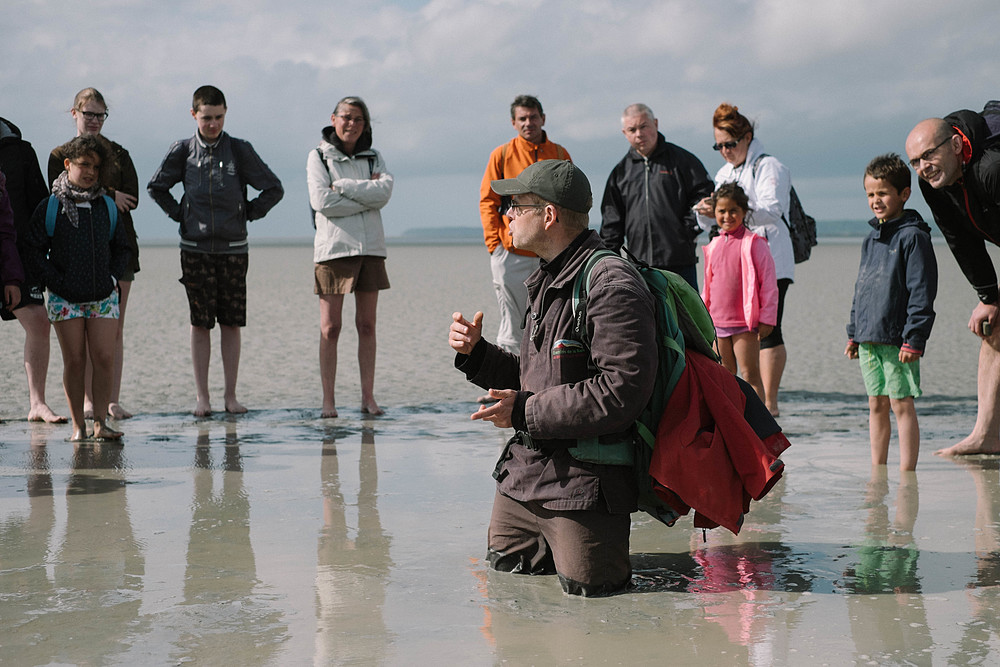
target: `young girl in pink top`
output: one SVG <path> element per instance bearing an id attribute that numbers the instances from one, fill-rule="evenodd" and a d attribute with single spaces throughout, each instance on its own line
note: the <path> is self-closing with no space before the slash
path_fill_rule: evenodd
<path id="1" fill-rule="evenodd" d="M 763 401 L 764 392 L 759 365 L 759 339 L 770 333 L 777 319 L 778 293 L 774 262 L 766 240 L 753 233 L 743 222 L 750 212 L 748 197 L 740 186 L 734 182 L 721 185 L 712 198 L 716 220 L 722 232 L 704 248 L 705 260 L 703 297 L 717 330 L 717 348 L 725 367 L 735 374 L 740 369 L 745 380 L 752 385 Z"/>

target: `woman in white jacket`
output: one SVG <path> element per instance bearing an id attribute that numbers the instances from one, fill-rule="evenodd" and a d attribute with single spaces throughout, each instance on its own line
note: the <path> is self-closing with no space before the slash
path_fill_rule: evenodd
<path id="1" fill-rule="evenodd" d="M 790 232 L 786 223 L 791 185 L 788 169 L 775 158 L 765 154 L 762 144 L 754 136 L 754 125 L 734 106 L 723 102 L 712 115 L 715 140 L 714 149 L 720 152 L 726 163 L 715 175 L 716 188 L 725 183 L 737 182 L 747 194 L 753 214 L 747 218 L 747 225 L 758 235 L 767 240 L 775 265 L 779 294 L 777 322 L 772 333 L 760 341 L 760 369 L 765 392 L 765 403 L 772 414 L 778 416 L 778 391 L 786 360 L 786 353 L 781 326 L 786 292 L 794 277 L 794 258 Z M 704 200 L 696 206 L 699 226 L 709 231 L 716 223 L 708 200 Z"/>
<path id="2" fill-rule="evenodd" d="M 320 297 L 320 367 L 323 395 L 322 417 L 336 417 L 335 386 L 338 340 L 342 325 L 342 310 L 345 293 L 354 293 L 356 302 L 355 322 L 358 333 L 358 358 L 361 381 L 361 409 L 363 413 L 376 415 L 384 413 L 376 402 L 373 391 L 376 351 L 376 311 L 378 291 L 390 287 L 385 267 L 386 248 L 380 210 L 390 199 L 394 182 L 380 154 L 371 148 L 372 134 L 369 111 L 363 100 L 357 97 L 346 97 L 338 102 L 331 117 L 332 125 L 325 128 L 319 147 L 311 151 L 307 160 L 307 183 L 316 230 L 314 244 L 315 292 Z"/>

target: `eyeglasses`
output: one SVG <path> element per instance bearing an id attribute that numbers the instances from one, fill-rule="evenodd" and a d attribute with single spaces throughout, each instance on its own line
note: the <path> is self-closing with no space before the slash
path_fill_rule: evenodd
<path id="1" fill-rule="evenodd" d="M 511 202 L 500 212 L 504 215 L 512 219 L 521 215 L 524 213 L 524 209 L 542 209 L 546 208 L 547 204 L 524 204 Z"/>
<path id="2" fill-rule="evenodd" d="M 953 135 L 950 135 L 937 145 L 927 150 L 917 157 L 909 161 L 910 166 L 914 169 L 918 169 L 922 161 L 929 161 L 935 152 L 946 143 L 950 141 Z"/>
<path id="3" fill-rule="evenodd" d="M 741 137 L 734 141 L 730 141 L 718 143 L 713 144 L 712 148 L 716 151 L 720 151 L 725 148 L 731 150 L 735 148 L 739 143 L 743 137 Z"/>
<path id="4" fill-rule="evenodd" d="M 79 113 L 82 114 L 87 121 L 93 121 L 104 122 L 109 114 L 106 112 L 97 113 L 88 111 L 78 110 Z"/>
<path id="5" fill-rule="evenodd" d="M 365 120 L 363 116 L 340 115 L 336 117 L 346 124 L 353 123 L 363 123 Z"/>

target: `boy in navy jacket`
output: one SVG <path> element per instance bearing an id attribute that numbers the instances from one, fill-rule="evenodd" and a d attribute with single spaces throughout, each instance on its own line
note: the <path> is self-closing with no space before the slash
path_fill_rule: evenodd
<path id="1" fill-rule="evenodd" d="M 927 225 L 916 211 L 903 208 L 911 193 L 909 168 L 896 153 L 872 159 L 865 171 L 864 183 L 869 205 L 876 216 L 868 222 L 874 228 L 863 243 L 861 260 L 847 333 L 849 340 L 845 353 L 851 359 L 859 358 L 869 401 L 869 422 L 872 465 L 886 465 L 891 430 L 889 416 L 890 407 L 896 417 L 899 433 L 901 470 L 915 470 L 919 449 L 919 429 L 913 398 L 920 396 L 919 359 L 922 355 L 934 321 L 933 303 L 937 289 L 937 266 Z"/>

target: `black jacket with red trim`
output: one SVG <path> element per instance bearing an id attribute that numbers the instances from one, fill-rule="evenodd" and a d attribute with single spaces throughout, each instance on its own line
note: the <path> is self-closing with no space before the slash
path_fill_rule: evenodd
<path id="1" fill-rule="evenodd" d="M 971 157 L 963 167 L 963 177 L 953 185 L 937 190 L 924 181 L 920 180 L 921 191 L 933 214 L 935 220 L 965 276 L 985 304 L 998 302 L 997 274 L 984 242 L 989 241 L 1000 247 L 1000 140 L 990 138 L 990 131 L 982 114 L 968 110 L 959 110 L 943 118 L 963 134 L 971 147 Z"/>

